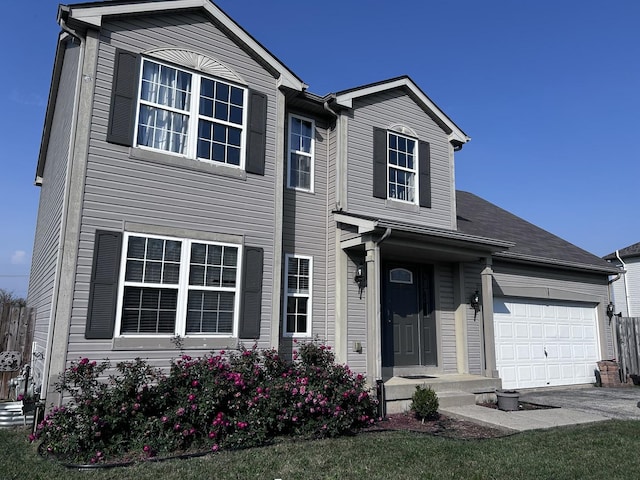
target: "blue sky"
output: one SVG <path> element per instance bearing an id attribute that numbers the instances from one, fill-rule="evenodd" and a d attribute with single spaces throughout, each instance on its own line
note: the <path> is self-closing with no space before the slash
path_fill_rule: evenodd
<path id="1" fill-rule="evenodd" d="M 472 139 L 456 157 L 456 188 L 470 191 L 599 256 L 640 241 L 639 198 L 634 186 L 640 177 L 640 3 L 636 0 L 535 0 L 456 0 L 341 1 L 303 2 L 296 0 L 221 0 L 216 3 L 309 85 L 309 91 L 320 95 L 406 74 Z M 0 238 L 0 288 L 26 296 L 39 193 L 33 182 L 58 32 L 56 0 L 37 0 L 33 2 L 9 2 L 5 7 L 5 22 L 0 32 L 1 60 L 6 72 L 0 78 L 3 113 L 0 117 L 0 200 L 2 224 Z"/>

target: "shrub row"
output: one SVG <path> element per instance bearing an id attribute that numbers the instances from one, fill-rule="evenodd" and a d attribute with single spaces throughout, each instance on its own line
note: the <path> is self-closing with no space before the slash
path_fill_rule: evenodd
<path id="1" fill-rule="evenodd" d="M 65 406 L 51 410 L 31 436 L 31 441 L 41 441 L 41 450 L 69 462 L 82 463 L 98 463 L 125 458 L 130 459 L 190 451 L 230 449 L 263 445 L 277 436 L 332 437 L 356 431 L 375 422 L 376 400 L 370 396 L 362 376 L 353 374 L 347 366 L 336 364 L 329 347 L 312 343 L 300 344 L 295 362 L 284 361 L 275 350 L 246 349 L 226 355 L 224 351 L 196 358 L 185 355 L 173 362 L 166 376 L 140 359 L 117 364 L 117 373 L 103 382 L 104 372 L 111 366 L 108 361 L 100 363 L 83 358 L 71 364 L 57 384 L 57 390 L 70 399 Z"/>

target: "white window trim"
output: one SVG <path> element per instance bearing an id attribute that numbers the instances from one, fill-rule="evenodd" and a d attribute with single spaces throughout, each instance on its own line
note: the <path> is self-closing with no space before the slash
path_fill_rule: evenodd
<path id="1" fill-rule="evenodd" d="M 245 85 L 234 83 L 226 79 L 213 76 L 161 61 L 155 58 L 141 57 L 139 74 L 134 131 L 134 148 L 151 151 L 213 165 L 223 165 L 230 168 L 244 170 L 246 162 L 246 146 L 247 142 L 249 90 Z M 138 144 L 138 134 L 140 110 L 140 104 L 148 104 L 141 99 L 144 61 L 147 61 L 189 73 L 192 77 L 191 90 L 190 94 L 191 102 L 190 108 L 187 114 L 190 126 L 187 133 L 187 144 L 185 154 L 178 153 Z M 236 124 L 215 119 L 215 123 L 236 128 L 241 128 L 240 165 L 235 165 L 225 162 L 220 162 L 197 157 L 197 147 L 198 125 L 201 116 L 199 112 L 200 84 L 202 77 L 243 89 L 243 118 L 241 127 Z M 167 106 L 162 107 L 167 110 L 178 113 L 183 112 Z M 195 126 L 190 124 L 195 120 Z M 209 121 L 209 117 L 202 117 Z"/>
<path id="2" fill-rule="evenodd" d="M 386 177 L 387 200 L 410 205 L 420 205 L 419 198 L 419 142 L 417 137 L 410 136 L 394 131 L 387 130 L 387 141 L 386 154 L 387 160 Z M 392 165 L 389 160 L 390 146 L 390 135 L 394 135 L 397 137 L 401 137 L 415 142 L 414 159 L 414 169 L 410 169 L 406 167 L 402 167 L 397 165 Z M 389 186 L 390 182 L 389 173 L 390 168 L 413 173 L 414 177 L 414 201 L 405 200 L 389 196 Z"/>
<path id="3" fill-rule="evenodd" d="M 124 232 L 118 284 L 118 294 L 114 338 L 171 338 L 177 336 L 188 338 L 237 338 L 239 329 L 239 317 L 241 297 L 241 281 L 243 277 L 243 246 L 240 244 L 210 241 L 141 233 L 135 232 Z M 170 334 L 160 333 L 153 334 L 149 333 L 131 333 L 121 334 L 121 326 L 127 255 L 130 236 L 176 241 L 181 242 L 181 257 L 179 279 L 178 285 L 172 284 L 156 284 L 132 282 L 126 282 L 126 286 L 138 286 L 156 288 L 174 288 L 178 290 L 178 294 L 174 332 Z M 232 333 L 212 333 L 186 334 L 186 318 L 188 293 L 190 289 L 221 291 L 235 291 L 233 323 Z M 233 247 L 237 248 L 236 288 L 189 286 L 189 271 L 190 259 L 191 243 L 198 243 Z"/>
<path id="4" fill-rule="evenodd" d="M 313 257 L 311 256 L 292 254 L 285 254 L 284 284 L 283 293 L 284 300 L 283 305 L 283 337 L 295 338 L 310 337 L 312 330 L 312 316 L 313 294 Z M 309 261 L 309 290 L 308 294 L 293 293 L 289 294 L 288 287 L 289 258 L 305 259 Z M 290 296 L 294 297 L 307 298 L 307 330 L 304 332 L 287 332 L 287 301 Z"/>
<path id="5" fill-rule="evenodd" d="M 315 120 L 295 114 L 289 114 L 288 127 L 287 152 L 287 188 L 294 190 L 302 191 L 312 193 L 314 192 L 315 150 Z M 294 119 L 310 122 L 312 132 L 310 153 L 292 149 L 291 139 L 292 123 Z M 291 156 L 293 154 L 302 155 L 310 158 L 310 185 L 308 189 L 292 185 L 292 178 L 291 171 L 292 167 Z"/>

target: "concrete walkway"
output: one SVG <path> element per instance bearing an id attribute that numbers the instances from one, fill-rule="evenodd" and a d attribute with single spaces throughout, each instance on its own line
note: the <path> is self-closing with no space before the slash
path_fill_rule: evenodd
<path id="1" fill-rule="evenodd" d="M 440 410 L 444 415 L 480 424 L 486 426 L 514 432 L 536 429 L 541 429 L 562 426 L 597 422 L 609 419 L 606 417 L 567 408 L 555 408 L 534 410 L 512 411 L 503 411 L 478 405 L 466 405 L 468 406 L 451 407 Z"/>
<path id="2" fill-rule="evenodd" d="M 546 389 L 535 391 L 522 391 L 520 401 L 542 405 L 557 407 L 546 409 L 514 411 L 510 412 L 474 405 L 448 407 L 440 411 L 445 415 L 508 431 L 521 431 L 603 421 L 615 418 L 619 419 L 640 420 L 640 409 L 637 404 L 640 400 L 640 387 L 620 388 L 604 388 L 588 387 L 586 388 Z"/>

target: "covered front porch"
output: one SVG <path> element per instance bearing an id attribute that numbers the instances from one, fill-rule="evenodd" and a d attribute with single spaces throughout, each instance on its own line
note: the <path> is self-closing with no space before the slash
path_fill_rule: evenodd
<path id="1" fill-rule="evenodd" d="M 383 384 L 388 408 L 402 410 L 410 400 L 417 384 L 426 384 L 457 401 L 465 395 L 469 398 L 493 391 L 501 385 L 495 365 L 493 319 L 492 253 L 509 248 L 512 244 L 498 240 L 471 236 L 454 231 L 344 214 L 335 214 L 339 229 L 338 265 L 342 262 L 344 275 L 337 276 L 358 284 L 358 298 L 362 304 L 360 310 L 352 308 L 355 301 L 348 291 L 337 297 L 336 342 L 337 352 L 345 352 L 350 346 L 354 324 L 367 333 L 362 348 L 367 379 L 370 385 Z M 477 292 L 479 298 L 478 309 L 472 309 L 469 300 Z M 348 279 L 350 270 L 356 274 Z"/>

